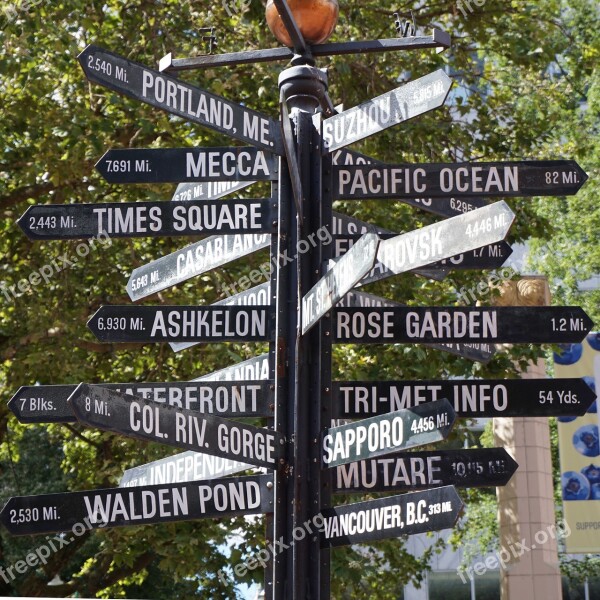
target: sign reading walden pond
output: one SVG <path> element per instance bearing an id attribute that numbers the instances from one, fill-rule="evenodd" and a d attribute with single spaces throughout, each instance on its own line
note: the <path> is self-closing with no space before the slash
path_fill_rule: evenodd
<path id="1" fill-rule="evenodd" d="M 516 217 L 504 201 L 487 205 L 487 197 L 575 195 L 588 177 L 574 161 L 562 160 L 443 164 L 388 165 L 344 147 L 385 129 L 444 106 L 452 81 L 441 69 L 323 120 L 316 154 L 310 135 L 296 135 L 286 123 L 90 44 L 78 58 L 88 80 L 241 142 L 240 147 L 109 149 L 95 167 L 111 183 L 178 183 L 173 202 L 127 202 L 88 204 L 48 204 L 29 207 L 17 222 L 31 240 L 83 239 L 103 234 L 118 237 L 192 236 L 205 238 L 133 270 L 126 289 L 132 301 L 139 300 L 269 246 L 271 264 L 277 264 L 277 277 L 258 281 L 210 306 L 103 306 L 89 319 L 89 328 L 102 342 L 167 342 L 178 352 L 200 343 L 268 342 L 270 352 L 188 382 L 147 382 L 22 386 L 8 404 L 22 423 L 74 423 L 187 451 L 125 471 L 120 488 L 10 498 L 0 513 L 0 521 L 13 535 L 48 534 L 82 526 L 99 528 L 272 513 L 273 540 L 290 525 L 322 515 L 320 534 L 295 541 L 295 549 L 269 564 L 270 593 L 275 600 L 305 598 L 305 585 L 319 583 L 314 598 L 328 597 L 326 577 L 292 568 L 292 559 L 304 569 L 329 564 L 319 548 L 361 543 L 453 527 L 464 505 L 454 487 L 504 486 L 518 467 L 504 449 L 400 451 L 445 439 L 457 418 L 554 415 L 568 419 L 586 413 L 596 397 L 581 379 L 527 380 L 331 381 L 331 343 L 420 343 L 474 360 L 490 361 L 497 343 L 580 343 L 593 323 L 579 307 L 406 306 L 352 289 L 399 274 L 442 280 L 452 269 L 496 268 L 510 255 L 511 247 L 503 241 Z M 399 201 L 445 218 L 431 225 L 400 235 L 336 212 L 332 224 L 322 221 L 335 199 L 358 200 L 370 198 Z M 295 256 L 301 267 L 277 260 L 277 255 L 296 256 L 292 236 L 304 207 L 323 226 L 333 229 L 334 261 L 315 270 L 313 259 L 329 261 L 320 238 L 311 257 Z M 312 49 L 314 56 L 390 50 L 448 47 L 450 38 L 439 30 L 431 36 L 322 45 Z M 183 60 L 180 69 L 292 58 L 290 50 L 284 48 Z M 340 506 L 322 503 L 328 474 L 335 493 L 409 493 Z M 274 182 L 272 198 L 217 200 L 223 196 L 259 181 Z M 323 72 L 305 65 L 286 70 L 279 79 L 296 86 L 296 68 L 313 74 L 301 83 L 322 91 L 329 106 Z M 593 461 L 598 455 L 598 428 L 586 425 L 575 448 Z M 590 483 L 589 498 L 597 492 L 593 464 L 569 475 L 566 491 L 572 493 L 584 473 Z M 321 414 L 359 421 L 323 428 Z M 292 364 L 304 364 L 309 371 L 288 384 Z M 268 427 L 238 422 L 241 417 L 268 420 Z M 230 477 L 258 466 L 267 474 Z M 288 179 L 281 179 L 280 162 L 297 189 L 293 198 Z M 308 180 L 315 181 L 307 198 L 300 188 Z M 311 161 L 295 161 L 295 146 Z M 177 60 L 168 59 L 165 69 L 177 71 Z M 316 349 L 310 361 L 306 353 L 310 343 Z M 296 110 L 294 93 L 286 101 Z"/>

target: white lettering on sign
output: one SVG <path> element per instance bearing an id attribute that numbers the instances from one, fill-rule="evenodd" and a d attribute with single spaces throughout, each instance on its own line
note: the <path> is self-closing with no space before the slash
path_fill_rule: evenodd
<path id="1" fill-rule="evenodd" d="M 231 152 L 212 151 L 196 152 L 186 152 L 186 178 L 224 177 L 249 176 L 258 177 L 262 175 L 266 177 L 270 176 L 267 160 L 263 152 L 252 153 L 247 151 Z"/>
<path id="2" fill-rule="evenodd" d="M 212 337 L 247 337 L 245 336 L 264 338 L 267 334 L 267 324 L 268 310 L 258 308 L 246 311 L 242 310 L 233 314 L 225 310 L 184 309 L 159 311 L 154 316 L 150 337 L 172 338 L 187 337 L 193 338 Z"/>
<path id="3" fill-rule="evenodd" d="M 83 497 L 90 523 L 112 524 L 145 519 L 185 516 L 189 515 L 187 489 L 167 488 L 160 488 L 156 490 L 144 490 L 140 492 L 118 492 L 106 494 L 99 494 Z M 136 503 L 136 496 L 141 499 Z"/>
<path id="4" fill-rule="evenodd" d="M 95 208 L 91 211 L 97 216 L 97 229 L 98 233 L 117 234 L 145 233 L 154 232 L 158 232 L 162 229 L 163 225 L 161 208 L 157 206 L 150 207 L 144 206 L 131 206 L 126 208 L 116 207 L 103 207 Z"/>
<path id="5" fill-rule="evenodd" d="M 360 510 L 343 514 L 335 515 L 328 517 L 324 517 L 324 535 L 326 539 L 368 533 L 390 529 L 404 529 L 404 524 L 402 517 L 400 505 L 393 505 Z"/>
<path id="6" fill-rule="evenodd" d="M 414 457 L 407 453 L 407 457 L 397 458 L 380 458 L 360 461 L 336 467 L 337 489 L 376 488 L 392 488 L 400 486 L 411 488 L 429 486 L 442 485 L 443 483 L 438 474 L 441 470 L 440 464 L 442 460 L 441 456 Z"/>
<path id="7" fill-rule="evenodd" d="M 232 229 L 250 229 L 261 230 L 261 203 L 244 203 L 228 204 L 223 202 L 215 204 L 190 205 L 186 203 L 180 203 L 173 208 L 173 228 L 176 232 L 190 230 L 199 232 L 212 231 L 217 231 L 225 227 Z"/>
<path id="8" fill-rule="evenodd" d="M 401 447 L 404 442 L 404 424 L 401 415 L 386 419 L 378 419 L 365 425 L 356 424 L 351 427 L 325 435 L 323 439 L 323 462 L 327 464 L 334 463 L 340 460 L 356 459 L 366 454 L 372 454 Z"/>
<path id="9" fill-rule="evenodd" d="M 271 433 L 259 431 L 251 431 L 237 427 L 220 424 L 217 430 L 217 441 L 219 450 L 228 454 L 243 459 L 258 460 L 271 464 L 275 464 L 275 436 Z"/>
<path id="10" fill-rule="evenodd" d="M 375 339 L 392 339 L 394 336 L 393 318 L 394 314 L 392 311 L 381 311 L 366 313 L 355 313 L 351 314 L 343 311 L 338 311 L 336 327 L 337 329 L 336 337 L 339 339 L 362 338 Z"/>
<path id="11" fill-rule="evenodd" d="M 465 337 L 471 339 L 496 339 L 498 334 L 497 315 L 496 310 L 489 310 L 479 312 L 471 311 L 467 312 L 455 311 L 439 311 L 434 313 L 426 311 L 422 314 L 412 311 L 407 313 L 405 319 L 405 330 L 408 337 L 422 339 L 426 337 L 435 339 L 448 338 L 458 339 Z"/>
<path id="12" fill-rule="evenodd" d="M 221 483 L 214 485 L 198 485 L 198 490 L 200 509 L 203 514 L 213 506 L 218 512 L 232 512 L 240 510 L 257 509 L 261 504 L 261 500 L 260 485 L 255 481 L 247 481 L 237 482 L 234 481 L 226 483 Z"/>

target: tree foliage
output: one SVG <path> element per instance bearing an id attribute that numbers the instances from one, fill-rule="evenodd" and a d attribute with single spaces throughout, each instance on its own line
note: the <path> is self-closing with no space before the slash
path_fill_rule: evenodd
<path id="1" fill-rule="evenodd" d="M 91 42 L 151 67 L 170 50 L 183 57 L 206 51 L 200 27 L 215 26 L 219 53 L 276 46 L 264 22 L 264 5 L 260 1 L 203 3 L 196 0 L 74 0 L 13 2 L 14 12 L 3 8 L 0 65 L 0 254 L 0 393 L 6 402 L 20 385 L 94 382 L 187 380 L 258 354 L 265 348 L 251 343 L 203 345 L 176 355 L 165 345 L 118 345 L 97 343 L 85 323 L 101 304 L 127 304 L 125 284 L 132 269 L 188 243 L 169 238 L 118 240 L 79 256 L 79 241 L 28 242 L 15 222 L 31 204 L 171 199 L 173 188 L 165 185 L 108 186 L 94 170 L 94 164 L 108 148 L 232 145 L 232 140 L 87 82 L 75 57 Z M 481 7 L 463 2 L 400 2 L 365 0 L 359 3 L 343 3 L 333 41 L 394 37 L 393 12 L 415 9 L 418 28 L 425 33 L 435 25 L 453 34 L 453 49 L 439 56 L 432 51 L 340 56 L 319 60 L 319 66 L 328 68 L 331 99 L 350 107 L 436 69 L 445 67 L 456 83 L 448 106 L 366 140 L 355 148 L 387 162 L 432 162 L 533 158 L 577 158 L 592 176 L 598 169 L 598 11 L 592 0 L 488 1 Z M 236 528 L 244 534 L 235 556 L 252 556 L 264 542 L 263 522 L 225 519 L 103 530 L 83 537 L 54 555 L 47 565 L 0 584 L 2 595 L 22 595 L 175 598 L 233 598 L 235 580 L 228 571 L 227 535 Z M 4 406 L 0 410 L 1 500 L 14 495 L 116 486 L 123 470 L 169 454 L 166 448 L 72 425 L 22 426 Z M 553 230 L 552 253 L 541 262 L 567 286 L 576 277 L 598 271 L 598 214 L 593 201 L 596 185 L 592 181 L 576 199 L 511 199 L 517 218 L 509 240 L 537 237 L 542 245 Z M 538 356 L 539 348 L 527 345 L 513 347 L 485 366 L 427 348 L 398 345 L 386 348 L 341 346 L 335 349 L 335 376 L 360 379 L 428 379 L 452 376 L 515 377 L 515 362 Z M 403 583 L 421 578 L 429 556 L 409 557 L 402 539 L 378 543 L 374 548 L 343 548 L 333 552 L 333 597 L 359 599 L 397 597 Z M 283 63 L 260 64 L 189 72 L 181 78 L 277 118 L 277 78 Z M 458 288 L 475 286 L 486 274 L 456 271 L 440 283 L 408 275 L 370 286 L 369 291 L 416 306 L 456 304 Z M 222 298 L 222 287 L 267 258 L 262 252 L 148 298 L 149 304 L 207 304 Z M 409 231 L 438 219 L 397 202 L 344 202 L 336 209 L 398 231 Z M 0 561 L 7 567 L 43 542 L 38 538 L 15 539 L 0 533 Z M 52 277 L 36 286 L 17 285 L 47 264 L 53 266 Z M 248 189 L 257 197 L 269 191 L 258 185 Z M 64 584 L 47 586 L 57 573 Z M 588 111 L 580 110 L 580 101 L 587 100 Z M 67 268 L 62 256 L 76 263 Z"/>

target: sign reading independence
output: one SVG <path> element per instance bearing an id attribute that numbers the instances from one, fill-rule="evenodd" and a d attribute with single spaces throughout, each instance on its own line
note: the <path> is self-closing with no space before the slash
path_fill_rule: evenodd
<path id="1" fill-rule="evenodd" d="M 381 309 L 375 308 L 358 308 L 336 309 L 334 341 L 338 343 L 403 343 L 434 342 L 553 343 L 564 343 L 581 342 L 594 324 L 581 307 L 567 307 L 397 307 Z"/>
<path id="2" fill-rule="evenodd" d="M 349 545 L 444 529 L 453 527 L 463 507 L 463 503 L 453 486 L 443 487 L 342 506 L 322 510 L 324 525 L 321 535 L 321 547 Z"/>
<path id="3" fill-rule="evenodd" d="M 156 149 L 112 149 L 105 153 L 95 167 L 105 180 L 111 183 L 170 183 L 219 181 L 229 179 L 252 182 L 264 180 L 277 180 L 277 173 L 274 155 L 251 147 L 224 147 L 220 148 L 178 148 Z"/>
<path id="4" fill-rule="evenodd" d="M 476 449 L 403 452 L 388 455 L 384 458 L 375 458 L 338 466 L 334 478 L 334 492 L 341 493 L 402 492 L 433 487 L 451 485 L 459 487 L 493 487 L 506 485 L 519 466 L 503 448 L 478 448 Z"/>
<path id="5" fill-rule="evenodd" d="M 156 442 L 187 450 L 206 453 L 263 467 L 275 467 L 282 451 L 282 437 L 272 430 L 247 425 L 212 415 L 206 415 L 182 409 L 175 409 L 150 403 L 138 397 L 133 397 L 94 385 L 80 384 L 69 399 L 78 420 L 86 425 L 144 440 Z"/>
<path id="6" fill-rule="evenodd" d="M 273 475 L 254 476 L 218 479 L 202 482 L 145 486 L 127 489 L 121 488 L 93 490 L 65 493 L 15 497 L 10 498 L 0 513 L 0 521 L 12 535 L 31 535 L 64 532 L 71 530 L 75 527 L 91 529 L 181 521 L 203 518 L 224 518 L 241 515 L 260 514 L 273 512 Z"/>
<path id="7" fill-rule="evenodd" d="M 192 86 L 180 80 L 150 69 L 141 64 L 137 63 L 93 45 L 90 45 L 77 57 L 86 76 L 90 81 L 183 118 L 187 121 L 200 124 L 252 145 L 283 156 L 285 155 L 280 124 L 273 119 L 197 87 Z"/>
<path id="8" fill-rule="evenodd" d="M 577 416 L 585 414 L 597 396 L 583 379 L 572 378 L 568 379 L 521 379 L 467 380 L 367 381 L 333 381 L 332 396 L 332 412 L 334 418 L 362 418 L 415 407 L 427 402 L 432 402 L 446 398 L 452 405 L 458 417 L 471 418 L 553 416 Z"/>
<path id="9" fill-rule="evenodd" d="M 85 239 L 103 234 L 114 237 L 202 236 L 217 233 L 233 234 L 254 233 L 269 233 L 274 230 L 270 199 L 246 200 L 225 200 L 189 202 L 132 202 L 116 203 L 37 205 L 29 208 L 17 222 L 28 238 L 34 240 Z"/>
<path id="10" fill-rule="evenodd" d="M 111 342 L 136 342 L 187 341 L 210 342 L 243 341 L 271 341 L 273 336 L 274 307 L 250 307 L 228 306 L 219 307 L 177 306 L 116 306 L 103 306 L 88 320 L 88 327 L 100 341 Z"/>
<path id="11" fill-rule="evenodd" d="M 387 198 L 392 199 L 422 195 L 446 198 L 450 195 L 463 196 L 480 196 L 487 197 L 575 195 L 589 177 L 574 160 L 552 160 L 548 161 L 519 161 L 484 163 L 428 164 L 378 165 L 343 167 L 334 167 L 334 199 L 352 199 Z"/>
<path id="12" fill-rule="evenodd" d="M 166 406 L 226 417 L 271 417 L 273 412 L 268 410 L 268 405 L 272 403 L 273 392 L 269 381 L 253 381 L 245 376 L 238 382 L 210 382 L 108 383 L 99 383 L 102 387 L 129 395 L 141 397 L 146 400 Z M 20 422 L 25 423 L 75 422 L 76 418 L 67 400 L 75 390 L 78 385 L 41 385 L 21 387 L 8 402 L 8 406 Z"/>

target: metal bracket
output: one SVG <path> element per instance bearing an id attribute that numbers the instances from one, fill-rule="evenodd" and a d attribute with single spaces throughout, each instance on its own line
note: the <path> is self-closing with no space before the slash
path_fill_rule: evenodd
<path id="1" fill-rule="evenodd" d="M 212 55 L 214 49 L 217 45 L 217 39 L 215 35 L 215 27 L 211 26 L 212 27 L 207 27 L 199 28 L 199 33 L 206 33 L 209 35 L 203 35 L 201 39 L 205 42 L 208 42 L 208 50 L 207 55 Z"/>
<path id="2" fill-rule="evenodd" d="M 416 33 L 416 23 L 413 10 L 411 10 L 411 20 L 404 20 L 404 22 L 401 21 L 401 18 L 398 12 L 394 12 L 395 21 L 395 25 L 398 36 L 404 38 L 411 37 L 415 37 Z"/>

